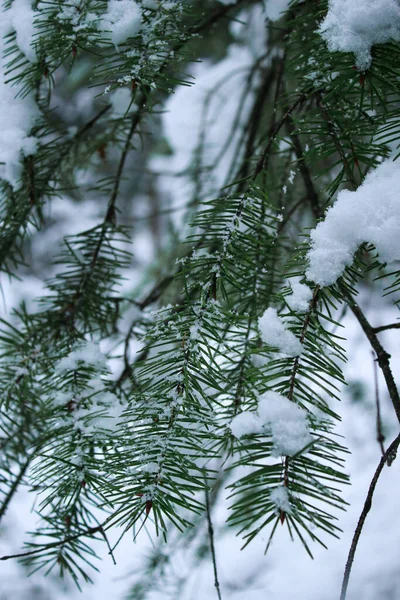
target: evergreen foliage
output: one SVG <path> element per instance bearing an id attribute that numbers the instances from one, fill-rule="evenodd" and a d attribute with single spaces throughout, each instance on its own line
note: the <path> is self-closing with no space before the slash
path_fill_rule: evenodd
<path id="1" fill-rule="evenodd" d="M 341 491 L 348 480 L 344 466 L 346 444 L 335 432 L 344 380 L 341 367 L 346 358 L 342 345 L 341 316 L 348 307 L 360 323 L 377 357 L 398 420 L 400 403 L 388 355 L 355 299 L 361 284 L 372 285 L 399 305 L 400 270 L 382 262 L 368 239 L 361 240 L 353 262 L 333 285 L 323 287 L 307 278 L 310 231 L 323 219 L 341 189 L 355 190 L 383 160 L 399 158 L 399 46 L 395 41 L 373 46 L 371 67 L 359 72 L 352 53 L 330 52 L 318 29 L 329 3 L 292 0 L 278 21 L 267 19 L 270 0 L 225 2 L 125 0 L 111 2 L 88 0 L 25 2 L 10 0 L 4 3 L 4 15 L 15 15 L 3 32 L 2 87 L 9 87 L 24 109 L 33 111 L 33 124 L 25 134 L 34 141 L 31 152 L 20 147 L 15 177 L 1 171 L 0 267 L 4 278 L 24 278 L 31 270 L 32 243 L 51 227 L 50 203 L 65 195 L 79 212 L 87 199 L 97 202 L 97 223 L 85 230 L 64 233 L 59 247 L 46 248 L 46 279 L 40 299 L 19 305 L 0 325 L 1 422 L 0 519 L 24 485 L 34 495 L 38 523 L 20 553 L 29 569 L 70 575 L 79 587 L 97 567 L 94 540 L 102 540 L 112 556 L 108 535 L 118 529 L 117 539 L 131 531 L 135 540 L 146 529 L 170 544 L 156 546 L 144 576 L 131 591 L 130 598 L 146 599 L 163 580 L 167 590 L 171 556 L 182 538 L 193 555 L 209 552 L 203 533 L 210 511 L 220 497 L 230 498 L 228 523 L 247 545 L 257 536 L 266 535 L 265 552 L 281 524 L 312 557 L 313 543 L 329 544 L 329 535 L 340 535 L 339 512 L 347 506 Z M 231 132 L 212 165 L 208 152 L 208 131 L 218 114 L 209 114 L 219 87 L 205 97 L 198 144 L 184 177 L 191 185 L 179 224 L 163 214 L 164 232 L 155 231 L 161 248 L 152 264 L 130 283 L 136 259 L 131 252 L 131 239 L 140 229 L 131 226 L 130 198 L 149 200 L 146 161 L 166 143 L 160 132 L 160 115 L 175 88 L 194 84 L 191 70 L 195 61 L 227 52 L 217 47 L 232 40 L 232 26 L 254 15 L 268 32 L 265 48 L 245 70 Z M 263 397 L 273 404 L 277 393 L 301 410 L 310 440 L 291 451 L 282 450 L 295 429 L 277 433 L 273 420 L 239 431 L 233 424 L 261 420 Z M 80 91 L 95 89 L 93 111 L 72 126 L 63 113 L 63 106 Z M 289 352 L 279 335 L 274 343 L 264 332 L 259 320 L 270 307 L 302 352 Z M 21 10 L 32 10 L 31 33 L 22 24 Z M 298 283 L 308 298 L 304 306 L 293 300 Z M 171 586 L 171 597 L 179 598 L 179 581 Z M 132 356 L 132 340 L 140 341 L 140 350 Z"/>

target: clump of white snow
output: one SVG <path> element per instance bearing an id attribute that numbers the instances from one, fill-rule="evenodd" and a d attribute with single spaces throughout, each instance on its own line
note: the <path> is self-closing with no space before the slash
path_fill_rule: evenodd
<path id="1" fill-rule="evenodd" d="M 14 0 L 4 18 L 8 19 L 12 29 L 16 32 L 16 43 L 19 48 L 29 60 L 31 62 L 36 62 L 36 53 L 33 45 L 35 29 L 34 26 L 34 20 L 36 13 L 32 8 L 32 4 L 31 0 Z"/>
<path id="2" fill-rule="evenodd" d="M 285 299 L 287 303 L 291 310 L 302 313 L 307 311 L 313 294 L 312 290 L 305 284 L 300 283 L 300 277 L 295 277 L 297 278 L 293 278 L 289 281 L 292 290 L 292 294 L 288 295 Z"/>
<path id="3" fill-rule="evenodd" d="M 101 19 L 100 29 L 109 32 L 112 41 L 116 46 L 124 42 L 130 37 L 134 36 L 141 30 L 141 9 L 138 3 L 134 0 L 109 0 L 107 10 Z"/>
<path id="4" fill-rule="evenodd" d="M 235 438 L 239 438 L 243 436 L 261 432 L 261 425 L 257 414 L 249 411 L 245 411 L 235 416 L 231 422 L 230 427 L 232 433 Z"/>
<path id="5" fill-rule="evenodd" d="M 367 70 L 371 63 L 371 48 L 374 44 L 400 40 L 400 3 L 396 0 L 329 0 L 329 11 L 319 27 L 319 32 L 327 43 L 329 51 L 354 52 L 357 66 L 360 70 Z"/>
<path id="6" fill-rule="evenodd" d="M 387 160 L 368 174 L 363 183 L 356 191 L 342 190 L 338 195 L 336 202 L 328 211 L 325 219 L 311 233 L 312 246 L 308 253 L 309 266 L 306 272 L 307 279 L 321 286 L 331 285 L 342 275 L 346 267 L 352 264 L 354 254 L 360 245 L 365 242 L 373 243 L 382 261 L 389 262 L 400 259 L 400 191 L 398 182 L 400 177 L 400 163 Z"/>
<path id="7" fill-rule="evenodd" d="M 30 60 L 35 60 L 34 50 L 31 46 L 33 27 L 33 13 L 29 0 L 17 0 L 12 4 L 10 9 L 1 13 L 0 18 L 0 178 L 8 182 L 14 189 L 18 187 L 18 183 L 22 174 L 22 157 L 32 155 L 37 150 L 38 140 L 29 134 L 40 117 L 40 112 L 34 99 L 31 94 L 23 98 L 16 98 L 18 88 L 5 83 L 5 61 L 4 57 L 5 43 L 4 36 L 16 30 L 17 44 Z"/>
<path id="8" fill-rule="evenodd" d="M 272 456 L 293 456 L 305 448 L 312 440 L 309 428 L 307 413 L 294 402 L 274 391 L 268 391 L 259 398 L 258 412 L 245 411 L 235 416 L 230 425 L 233 436 L 239 438 L 246 435 L 268 433 L 272 436 L 273 447 Z"/>
<path id="9" fill-rule="evenodd" d="M 264 429 L 269 430 L 272 436 L 273 446 L 273 456 L 293 456 L 299 452 L 312 441 L 308 424 L 307 413 L 292 401 L 276 392 L 268 391 L 261 396 L 259 401 L 258 412 L 259 418 Z"/>
<path id="10" fill-rule="evenodd" d="M 271 490 L 270 494 L 270 498 L 271 502 L 276 506 L 277 512 L 282 511 L 289 514 L 292 512 L 292 508 L 290 504 L 289 495 L 287 488 L 283 486 L 279 486 Z"/>
<path id="11" fill-rule="evenodd" d="M 292 357 L 300 355 L 303 349 L 303 346 L 294 333 L 287 329 L 283 320 L 278 315 L 276 309 L 269 307 L 258 320 L 258 325 L 262 340 L 267 344 L 278 349 L 281 353 Z"/>
<path id="12" fill-rule="evenodd" d="M 14 188 L 16 188 L 22 173 L 21 155 L 28 156 L 35 152 L 38 142 L 36 138 L 30 136 L 30 132 L 35 123 L 40 118 L 40 112 L 32 96 L 28 96 L 24 98 L 14 98 L 18 90 L 4 83 L 3 77 L 0 73 L 0 178 L 4 179 Z"/>

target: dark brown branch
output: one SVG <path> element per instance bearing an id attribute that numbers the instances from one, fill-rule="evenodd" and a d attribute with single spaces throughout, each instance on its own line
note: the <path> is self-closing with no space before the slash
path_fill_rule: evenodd
<path id="1" fill-rule="evenodd" d="M 104 536 L 103 524 L 93 527 L 89 528 L 86 530 L 64 538 L 60 541 L 45 544 L 36 549 L 27 552 L 10 555 L 5 555 L 0 558 L 1 562 L 2 561 L 8 560 L 16 558 L 22 558 L 33 555 L 42 553 L 49 549 L 58 547 L 64 545 L 81 537 L 86 536 L 92 536 L 99 532 Z"/>
<path id="2" fill-rule="evenodd" d="M 386 330 L 395 329 L 400 329 L 400 323 L 393 323 L 391 324 L 390 324 L 373 328 L 374 333 L 378 333 Z"/>
<path id="3" fill-rule="evenodd" d="M 378 338 L 374 329 L 370 324 L 361 309 L 348 290 L 343 284 L 339 283 L 339 287 L 350 308 L 360 324 L 371 345 L 377 356 L 377 361 L 385 379 L 386 384 L 397 418 L 400 424 L 400 397 L 390 366 L 390 356 L 383 347 Z"/>
<path id="4" fill-rule="evenodd" d="M 380 409 L 380 403 L 379 392 L 378 379 L 377 364 L 375 358 L 374 352 L 372 350 L 373 365 L 374 379 L 375 387 L 376 409 L 376 420 L 377 440 L 380 446 L 382 455 L 384 455 L 385 452 L 383 443 L 386 437 L 383 435 L 382 428 Z"/>
<path id="5" fill-rule="evenodd" d="M 207 489 L 205 493 L 206 497 L 206 512 L 207 516 L 208 530 L 212 560 L 214 573 L 214 583 L 217 593 L 218 599 L 222 600 L 221 592 L 219 583 L 217 566 L 215 549 L 214 540 L 214 531 L 211 516 L 209 497 L 209 493 Z"/>
<path id="6" fill-rule="evenodd" d="M 374 491 L 379 478 L 385 464 L 386 462 L 390 466 L 396 455 L 398 447 L 400 443 L 400 433 L 395 439 L 381 458 L 377 468 L 372 479 L 364 505 L 354 534 L 346 564 L 342 585 L 340 597 L 340 600 L 345 600 L 346 598 L 348 585 L 355 554 L 360 536 L 367 516 L 371 508 Z"/>

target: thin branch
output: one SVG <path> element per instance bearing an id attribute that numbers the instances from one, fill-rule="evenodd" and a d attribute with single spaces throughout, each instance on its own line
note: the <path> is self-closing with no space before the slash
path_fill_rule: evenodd
<path id="1" fill-rule="evenodd" d="M 222 600 L 221 592 L 219 583 L 217 566 L 215 549 L 214 542 L 214 531 L 211 516 L 209 497 L 209 493 L 207 488 L 205 492 L 206 500 L 206 510 L 208 526 L 208 530 L 210 545 L 214 574 L 214 583 L 217 593 L 218 599 Z"/>
<path id="2" fill-rule="evenodd" d="M 27 460 L 25 462 L 22 466 L 16 478 L 13 483 L 10 487 L 9 491 L 4 500 L 0 508 L 0 521 L 5 514 L 7 509 L 25 474 L 28 468 L 32 458 L 32 456 L 28 456 Z"/>
<path id="3" fill-rule="evenodd" d="M 297 107 L 302 105 L 306 101 L 307 95 L 302 92 L 298 97 L 294 103 L 290 106 L 288 108 L 282 116 L 281 118 L 275 125 L 270 133 L 268 141 L 252 175 L 252 178 L 254 181 L 264 168 L 269 158 L 270 153 L 272 146 L 275 141 L 278 134 L 282 127 L 285 123 L 287 119 L 293 112 Z"/>
<path id="4" fill-rule="evenodd" d="M 386 384 L 397 418 L 400 424 L 400 397 L 390 366 L 390 356 L 383 347 L 378 338 L 374 329 L 370 324 L 359 306 L 356 302 L 351 294 L 343 283 L 339 283 L 339 287 L 350 308 L 360 324 L 371 345 L 377 356 L 377 361 L 385 379 Z"/>
<path id="5" fill-rule="evenodd" d="M 67 537 L 60 541 L 52 542 L 42 545 L 34 550 L 29 551 L 12 555 L 7 555 L 0 557 L 0 561 L 3 561 L 16 558 L 24 558 L 24 557 L 42 553 L 49 549 L 64 545 L 81 537 L 87 536 L 91 537 L 97 533 L 101 533 L 102 536 L 105 537 L 105 527 L 112 519 L 116 515 L 117 511 L 110 514 L 102 523 L 96 526 L 88 528 L 73 535 Z M 108 544 L 107 539 L 106 542 Z"/>
<path id="6" fill-rule="evenodd" d="M 287 126 L 293 145 L 296 156 L 299 169 L 301 176 L 302 176 L 305 188 L 311 208 L 315 218 L 318 219 L 322 217 L 323 211 L 320 206 L 318 193 L 315 188 L 313 180 L 308 165 L 306 164 L 303 150 L 299 135 L 296 132 L 295 124 L 290 114 L 287 119 Z"/>
<path id="7" fill-rule="evenodd" d="M 375 358 L 374 353 L 372 350 L 373 363 L 373 367 L 375 387 L 376 407 L 376 418 L 377 440 L 381 448 L 382 456 L 385 452 L 383 443 L 386 437 L 383 435 L 382 428 L 380 408 L 379 390 L 378 383 L 378 379 L 377 364 Z"/>
<path id="8" fill-rule="evenodd" d="M 311 320 L 311 316 L 317 305 L 319 290 L 320 292 L 320 286 L 316 286 L 314 290 L 312 299 L 304 320 L 300 337 L 300 342 L 303 343 Z M 287 396 L 290 401 L 293 401 L 294 388 L 300 362 L 300 356 L 297 356 L 294 361 L 290 378 L 289 389 Z M 289 481 L 289 467 L 290 461 L 289 456 L 286 455 L 284 463 L 283 486 L 288 487 Z M 284 520 L 284 514 L 282 511 L 281 516 Z"/>
<path id="9" fill-rule="evenodd" d="M 335 124 L 330 115 L 327 109 L 323 103 L 323 98 L 321 93 L 317 93 L 317 104 L 325 121 L 327 125 L 328 132 L 341 159 L 343 166 L 348 178 L 348 181 L 355 190 L 357 187 L 357 182 L 339 138 L 336 132 L 335 128 Z"/>
<path id="10" fill-rule="evenodd" d="M 386 330 L 395 329 L 400 329 L 400 323 L 393 323 L 391 324 L 390 324 L 373 328 L 374 333 L 378 333 Z"/>
<path id="11" fill-rule="evenodd" d="M 346 564 L 341 590 L 340 600 L 345 600 L 346 598 L 348 585 L 355 554 L 360 536 L 367 516 L 372 506 L 372 500 L 376 485 L 386 462 L 390 466 L 395 458 L 400 441 L 400 433 L 395 439 L 381 458 L 377 468 L 372 479 L 364 505 L 354 534 Z"/>
<path id="12" fill-rule="evenodd" d="M 42 553 L 49 549 L 64 545 L 79 538 L 83 536 L 93 536 L 94 534 L 99 532 L 103 533 L 102 529 L 102 525 L 97 525 L 99 526 L 91 527 L 84 531 L 62 539 L 56 542 L 52 542 L 48 544 L 43 544 L 37 549 L 22 553 L 11 555 L 7 555 L 0 557 L 0 560 L 3 561 L 16 558 L 22 558 L 33 555 Z"/>

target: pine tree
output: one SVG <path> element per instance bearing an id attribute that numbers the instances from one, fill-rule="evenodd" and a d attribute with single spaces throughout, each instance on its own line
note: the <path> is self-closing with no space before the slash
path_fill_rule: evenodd
<path id="1" fill-rule="evenodd" d="M 217 597 L 222 598 L 211 511 L 224 497 L 229 499 L 228 525 L 243 539 L 243 548 L 262 535 L 266 552 L 280 527 L 312 556 L 314 543 L 329 545 L 329 536 L 340 535 L 340 512 L 347 506 L 344 498 L 346 442 L 336 432 L 345 377 L 342 319 L 351 310 L 373 352 L 394 409 L 392 427 L 400 420 L 400 397 L 380 331 L 399 328 L 398 322 L 373 327 L 356 296 L 367 287 L 379 302 L 399 305 L 398 193 L 400 9 L 396 0 L 382 0 L 380 18 L 375 20 L 373 3 L 299 0 L 174 1 L 148 0 L 5 0 L 1 20 L 0 133 L 1 222 L 0 259 L 3 287 L 21 280 L 26 287 L 33 274 L 43 278 L 41 296 L 22 301 L 1 320 L 1 473 L 0 520 L 23 488 L 34 496 L 37 525 L 16 557 L 30 570 L 70 577 L 79 586 L 91 580 L 99 539 L 110 555 L 124 535 L 142 536 L 147 529 L 157 541 L 148 566 L 129 594 L 132 599 L 149 598 L 158 585 L 167 585 L 174 552 L 181 543 L 201 557 L 211 552 Z M 155 175 L 157 159 L 173 153 L 162 127 L 163 112 L 175 91 L 185 85 L 188 99 L 196 84 L 196 61 L 207 61 L 210 66 L 231 58 L 232 66 L 190 110 L 192 153 L 170 188 L 185 205 L 172 201 Z M 385 446 L 377 396 L 377 435 L 382 453 L 350 551 L 340 598 L 345 598 L 353 558 L 379 475 L 395 458 L 400 436 Z M 142 230 L 152 237 L 151 261 L 141 260 L 131 250 Z M 181 579 L 171 587 L 171 597 L 179 598 Z M 217 127 L 226 110 L 229 131 Z"/>

